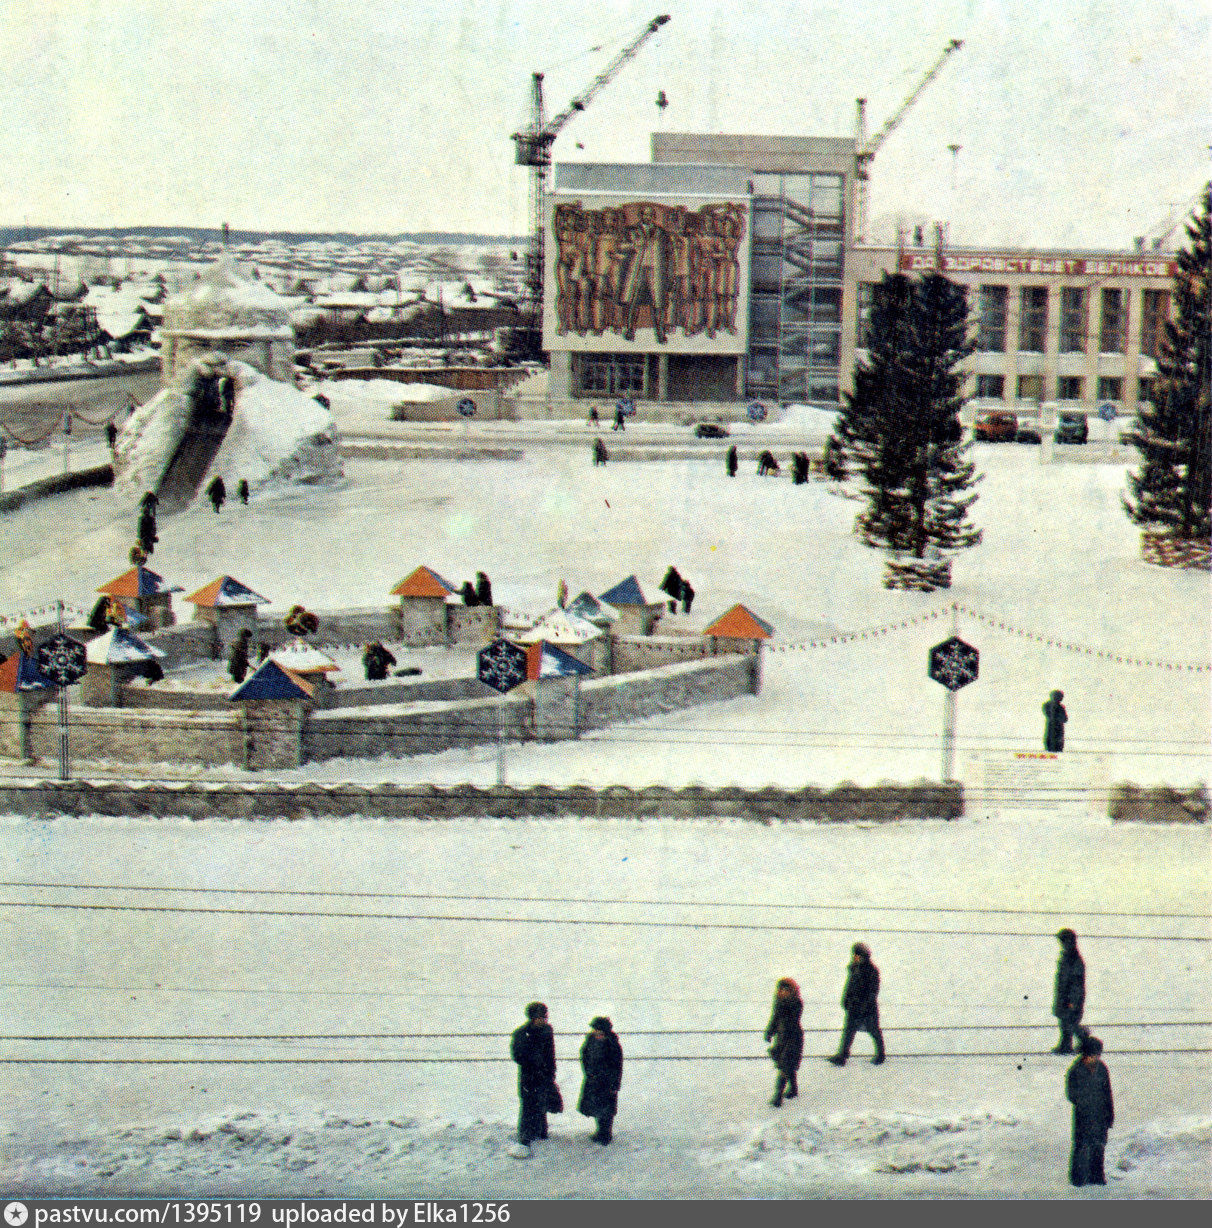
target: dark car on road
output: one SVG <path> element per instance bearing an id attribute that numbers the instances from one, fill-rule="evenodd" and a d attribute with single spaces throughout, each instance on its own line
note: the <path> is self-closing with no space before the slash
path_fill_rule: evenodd
<path id="1" fill-rule="evenodd" d="M 990 442 L 1012 442 L 1016 439 L 1018 428 L 1017 415 L 1011 412 L 1001 411 L 988 411 L 977 414 L 973 428 L 973 436 L 975 440 Z"/>
<path id="2" fill-rule="evenodd" d="M 697 438 L 709 438 L 714 439 L 725 438 L 729 436 L 729 431 L 722 423 L 702 422 L 695 425 L 694 434 Z"/>
<path id="3" fill-rule="evenodd" d="M 1064 444 L 1086 444 L 1088 437 L 1088 422 L 1087 415 L 1083 412 L 1064 411 L 1059 414 L 1056 428 L 1054 434 L 1054 442 Z"/>

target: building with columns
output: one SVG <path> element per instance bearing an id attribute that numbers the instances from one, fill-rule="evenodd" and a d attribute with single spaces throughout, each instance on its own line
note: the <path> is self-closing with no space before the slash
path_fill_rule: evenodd
<path id="1" fill-rule="evenodd" d="M 968 288 L 975 351 L 967 362 L 969 408 L 1038 412 L 1042 403 L 1055 402 L 1062 408 L 1092 411 L 1108 402 L 1118 414 L 1133 414 L 1139 401 L 1150 399 L 1159 346 L 1170 311 L 1170 292 L 1176 265 L 1170 253 L 1001 249 L 856 247 L 847 253 L 846 285 L 852 306 L 842 332 L 842 366 L 851 372 L 855 358 L 863 356 L 873 286 L 886 273 L 898 270 L 914 277 L 940 268 L 948 278 Z"/>

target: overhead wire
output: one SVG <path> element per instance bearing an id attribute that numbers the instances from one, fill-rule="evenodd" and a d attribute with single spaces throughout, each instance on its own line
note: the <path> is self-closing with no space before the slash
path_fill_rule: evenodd
<path id="1" fill-rule="evenodd" d="M 270 917 L 315 918 L 479 924 L 538 925 L 617 928 L 722 930 L 751 932 L 848 933 L 854 929 L 853 923 L 842 925 L 779 924 L 711 921 L 663 921 L 611 918 L 526 917 L 356 912 L 318 910 L 252 909 L 159 905 L 132 905 L 0 900 L 0 909 L 6 908 L 151 914 L 175 914 Z M 1053 937 L 1039 932 L 892 927 L 868 928 L 870 932 L 880 934 L 924 934 L 932 936 L 975 936 L 1032 938 Z M 1206 943 L 1212 940 L 1210 935 L 1095 934 L 1083 933 L 1083 940 L 1096 940 Z"/>
<path id="2" fill-rule="evenodd" d="M 527 903 L 605 904 L 618 907 L 627 906 L 690 907 L 801 910 L 1026 915 L 1049 915 L 1212 920 L 1212 912 L 1193 913 L 1111 910 L 1084 908 L 1069 903 L 1028 908 L 982 907 L 916 904 L 835 903 L 831 902 L 689 900 L 584 896 L 534 896 L 441 892 L 352 891 L 330 889 L 221 887 L 184 885 L 59 883 L 28 880 L 0 881 L 0 888 L 23 888 L 46 889 L 321 897 L 328 898 L 433 899 Z"/>

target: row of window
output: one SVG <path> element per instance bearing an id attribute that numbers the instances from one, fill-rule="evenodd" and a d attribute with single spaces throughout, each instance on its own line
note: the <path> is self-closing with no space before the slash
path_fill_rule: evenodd
<path id="1" fill-rule="evenodd" d="M 977 375 L 974 395 L 982 399 L 1005 400 L 1006 380 L 1004 375 Z M 1083 376 L 1071 377 L 1062 376 L 1056 380 L 1056 400 L 1061 401 L 1085 401 L 1087 382 Z M 1017 379 L 1017 401 L 1038 402 L 1044 399 L 1044 381 L 1041 375 L 1019 375 Z M 1122 377 L 1100 376 L 1097 380 L 1097 401 L 1119 402 L 1123 401 L 1124 381 Z M 1141 377 L 1138 381 L 1138 401 L 1151 401 L 1153 392 L 1153 379 Z"/>
<path id="2" fill-rule="evenodd" d="M 1004 285 L 980 285 L 975 308 L 976 345 L 980 352 L 1002 353 L 1007 351 L 1010 288 Z M 1057 352 L 1086 354 L 1090 332 L 1091 291 L 1085 287 L 1061 287 Z M 1048 350 L 1049 286 L 1023 286 L 1019 288 L 1019 321 L 1017 343 L 1018 352 L 1043 353 Z M 1123 353 L 1126 349 L 1128 317 L 1128 290 L 1121 288 L 1102 288 L 1099 299 L 1098 349 L 1100 353 Z M 1170 294 L 1167 290 L 1146 289 L 1142 290 L 1140 353 L 1157 358 L 1170 310 Z M 864 349 L 869 343 L 871 306 L 875 287 L 870 283 L 858 284 L 858 345 Z"/>

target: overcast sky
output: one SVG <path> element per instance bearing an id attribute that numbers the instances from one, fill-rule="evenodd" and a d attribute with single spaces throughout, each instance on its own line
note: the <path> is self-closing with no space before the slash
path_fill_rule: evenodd
<path id="1" fill-rule="evenodd" d="M 531 72 L 545 71 L 550 112 L 558 109 L 659 11 L 673 18 L 555 143 L 556 160 L 647 161 L 660 88 L 670 101 L 662 123 L 667 130 L 851 136 L 856 95 L 869 97 L 869 129 L 879 128 L 953 36 L 966 42 L 879 153 L 872 173 L 871 216 L 952 217 L 958 242 L 1121 247 L 1165 217 L 1170 202 L 1183 203 L 1210 174 L 1210 0 L 0 0 L 0 36 L 6 63 L 0 78 L 0 224 L 75 226 L 159 224 L 295 230 L 524 232 L 527 172 L 514 164 L 510 133 L 526 121 Z M 951 143 L 961 144 L 953 193 Z"/>

